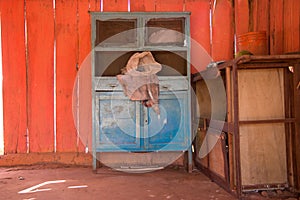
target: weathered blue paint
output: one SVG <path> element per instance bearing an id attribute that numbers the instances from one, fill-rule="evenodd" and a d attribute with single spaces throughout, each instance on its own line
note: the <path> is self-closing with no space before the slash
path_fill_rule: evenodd
<path id="1" fill-rule="evenodd" d="M 147 109 L 148 118 L 147 133 L 146 148 L 150 150 L 158 151 L 165 150 L 173 151 L 182 150 L 187 150 L 189 146 L 189 135 L 190 133 L 187 129 L 188 122 L 186 118 L 187 114 L 187 92 L 169 92 L 171 93 L 161 94 L 160 97 L 159 102 L 161 114 L 159 119 L 157 115 L 152 109 Z"/>
<path id="2" fill-rule="evenodd" d="M 155 151 L 183 151 L 189 149 L 190 139 L 190 132 L 188 128 L 188 122 L 185 116 L 187 116 L 187 92 L 165 92 L 160 95 L 159 104 L 161 113 L 160 117 L 150 108 L 146 108 L 139 102 L 130 101 L 122 92 L 101 92 L 96 94 L 96 99 L 97 115 L 96 119 L 97 123 L 96 146 L 97 151 L 101 152 L 122 151 L 132 151 L 136 152 Z"/>
<path id="3" fill-rule="evenodd" d="M 189 163 L 190 167 L 192 163 L 191 152 L 191 123 L 190 64 L 189 12 L 135 12 L 131 13 L 125 12 L 91 12 L 92 38 L 92 78 L 93 146 L 93 166 L 96 170 L 96 152 L 121 152 L 125 151 L 136 152 L 169 151 L 188 151 L 189 155 Z M 109 65 L 121 56 L 128 56 L 128 52 L 140 52 L 138 51 L 167 52 L 180 53 L 177 55 L 185 55 L 186 63 L 181 67 L 186 68 L 186 74 L 170 75 L 159 76 L 160 84 L 159 107 L 160 105 L 160 117 L 150 108 L 146 108 L 138 101 L 131 101 L 123 93 L 122 89 L 115 76 L 106 75 L 101 77 L 103 70 L 98 68 L 104 65 Z M 166 20 L 172 19 L 184 19 L 184 33 L 185 31 L 184 44 L 155 44 L 151 45 L 147 40 L 148 30 L 146 26 L 147 21 L 154 18 Z M 136 38 L 133 42 L 126 43 L 122 43 L 122 38 L 118 38 L 99 45 L 96 44 L 96 20 L 115 20 L 120 21 L 129 19 L 135 23 L 137 29 L 131 31 Z"/>

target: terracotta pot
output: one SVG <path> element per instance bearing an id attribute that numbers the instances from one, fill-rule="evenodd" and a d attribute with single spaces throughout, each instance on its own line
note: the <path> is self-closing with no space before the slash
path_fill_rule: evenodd
<path id="1" fill-rule="evenodd" d="M 266 32 L 264 31 L 261 31 L 257 32 L 250 32 L 243 34 L 237 36 L 237 40 L 238 50 L 240 51 L 244 50 L 249 51 L 253 54 L 256 55 L 266 55 L 268 54 L 267 41 Z"/>

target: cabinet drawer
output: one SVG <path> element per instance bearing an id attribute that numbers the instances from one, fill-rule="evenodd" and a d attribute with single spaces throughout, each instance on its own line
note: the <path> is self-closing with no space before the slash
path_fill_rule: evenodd
<path id="1" fill-rule="evenodd" d="M 123 91 L 122 87 L 118 81 L 115 77 L 96 77 L 98 78 L 94 78 L 95 90 L 98 91 Z"/>
<path id="2" fill-rule="evenodd" d="M 163 77 L 159 77 L 159 87 L 160 91 L 184 91 L 189 89 L 189 82 L 187 81 L 187 77 L 177 76 L 172 76 L 168 77 L 164 76 Z M 122 87 L 118 81 L 115 77 L 96 77 L 98 78 L 94 78 L 95 87 L 95 91 L 123 91 Z"/>
<path id="3" fill-rule="evenodd" d="M 187 77 L 181 76 L 172 76 L 170 77 L 159 77 L 159 85 L 160 91 L 181 91 L 188 90 L 189 86 L 189 81 L 188 83 Z"/>

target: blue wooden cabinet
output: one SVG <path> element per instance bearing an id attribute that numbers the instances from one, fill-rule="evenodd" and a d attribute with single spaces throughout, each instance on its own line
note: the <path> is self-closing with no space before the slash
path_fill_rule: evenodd
<path id="1" fill-rule="evenodd" d="M 92 96 L 93 126 L 93 166 L 96 170 L 96 152 L 134 152 L 189 151 L 189 164 L 191 164 L 191 125 L 190 62 L 189 13 L 185 12 L 148 12 L 144 13 L 138 12 L 91 12 L 92 40 Z M 156 61 L 162 64 L 162 70 L 157 74 L 159 79 L 159 101 L 160 115 L 154 112 L 152 108 L 147 108 L 139 101 L 132 101 L 124 94 L 121 86 L 115 76 L 121 73 L 121 68 L 125 67 L 128 60 L 135 52 L 151 51 Z"/>

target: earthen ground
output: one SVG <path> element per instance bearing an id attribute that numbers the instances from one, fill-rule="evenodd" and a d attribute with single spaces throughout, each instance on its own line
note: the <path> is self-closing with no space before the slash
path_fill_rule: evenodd
<path id="1" fill-rule="evenodd" d="M 236 200 L 237 198 L 227 192 L 199 171 L 195 170 L 191 173 L 187 173 L 183 168 L 176 166 L 171 166 L 164 169 L 146 173 L 130 173 L 117 171 L 106 167 L 99 168 L 95 174 L 91 167 L 70 166 L 54 164 L 41 164 L 39 165 L 12 167 L 4 167 L 0 168 L 0 200 L 67 200 L 71 199 L 82 200 L 142 200 L 140 199 L 159 200 L 167 199 L 176 200 Z M 261 200 L 270 199 L 274 200 L 279 198 L 275 198 L 263 197 L 260 193 L 248 195 L 247 199 Z M 45 185 L 38 187 L 39 183 Z M 297 198 L 291 198 L 289 199 L 297 200 Z"/>
<path id="2" fill-rule="evenodd" d="M 4 168 L 0 168 L 0 199 L 15 200 L 46 200 L 50 199 L 61 200 L 59 199 L 67 200 L 71 199 L 82 200 L 91 200 L 95 199 L 112 200 L 122 200 L 159 199 L 190 200 L 194 199 L 213 200 L 232 200 L 237 199 L 225 191 L 198 171 L 187 173 L 184 169 L 171 167 L 166 169 L 145 173 L 129 173 L 116 171 L 112 169 L 104 167 L 100 168 L 95 175 L 90 167 L 74 167 L 43 165 L 36 165 L 34 166 Z M 32 192 L 21 194 L 18 192 L 48 181 L 57 181 L 57 183 L 48 184 L 32 190 Z"/>

